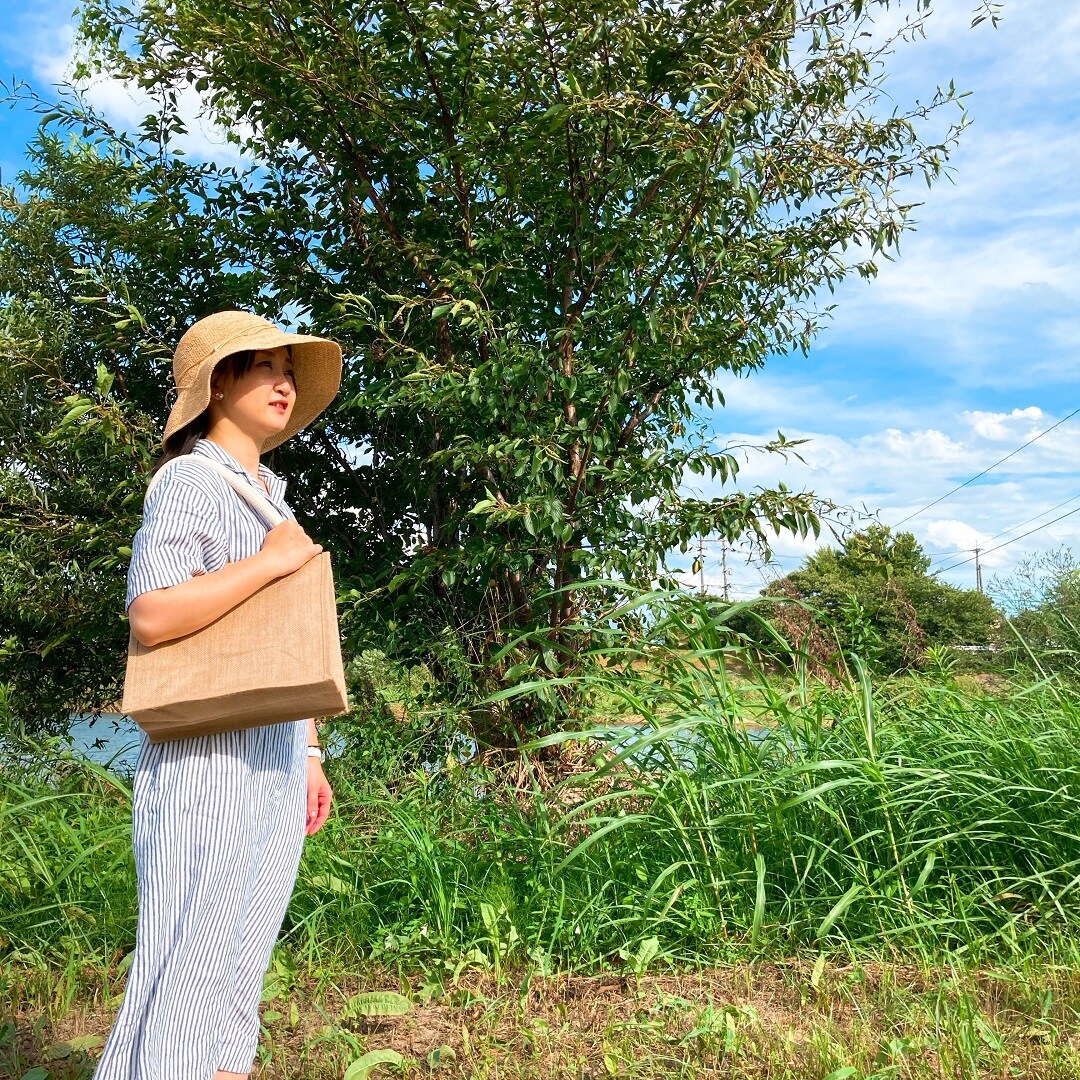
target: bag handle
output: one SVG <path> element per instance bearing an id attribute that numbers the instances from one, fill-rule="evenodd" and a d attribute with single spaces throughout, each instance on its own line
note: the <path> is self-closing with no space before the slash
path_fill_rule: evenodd
<path id="1" fill-rule="evenodd" d="M 288 519 L 274 506 L 267 496 L 239 477 L 235 472 L 219 462 L 205 457 L 188 454 L 174 459 L 173 461 L 192 460 L 220 475 L 236 493 L 245 502 L 258 514 L 271 529 Z M 173 462 L 169 462 L 155 474 L 147 488 L 146 497 L 148 497 L 165 470 Z"/>

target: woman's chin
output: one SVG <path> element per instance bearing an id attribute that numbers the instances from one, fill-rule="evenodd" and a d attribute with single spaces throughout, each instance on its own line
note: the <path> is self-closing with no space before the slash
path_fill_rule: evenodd
<path id="1" fill-rule="evenodd" d="M 281 433 L 287 427 L 291 417 L 291 412 L 281 413 L 277 410 L 271 410 L 272 416 L 264 426 L 265 433 L 264 440 L 271 438 Z"/>

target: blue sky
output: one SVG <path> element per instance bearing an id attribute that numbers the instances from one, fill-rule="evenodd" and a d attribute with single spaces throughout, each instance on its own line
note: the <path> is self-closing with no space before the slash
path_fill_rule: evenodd
<path id="1" fill-rule="evenodd" d="M 926 39 L 900 47 L 889 65 L 889 91 L 901 105 L 952 79 L 964 91 L 971 121 L 952 160 L 952 179 L 918 195 L 917 230 L 904 238 L 899 256 L 871 284 L 853 280 L 835 296 L 836 313 L 808 357 L 778 358 L 748 379 L 722 381 L 729 406 L 708 420 L 719 443 L 761 442 L 780 429 L 790 438 L 805 438 L 805 465 L 749 454 L 742 473 L 743 485 L 785 483 L 814 490 L 840 504 L 866 508 L 888 524 L 900 521 L 1080 407 L 1080 124 L 1080 5 L 1060 0 L 1008 0 L 1000 26 L 969 27 L 975 0 L 942 0 L 928 22 Z M 1078 415 L 961 491 L 906 523 L 931 554 L 990 548 L 1080 505 L 1080 420 Z M 0 80 L 24 79 L 46 95 L 71 63 L 71 5 L 0 0 Z M 1006 574 L 1022 557 L 1064 543 L 1080 553 L 1080 511 L 986 556 L 984 575 Z M 732 591 L 749 595 L 780 570 L 792 569 L 813 545 L 780 537 L 776 563 L 766 568 L 731 556 Z M 0 111 L 0 176 L 8 182 L 20 166 L 34 120 L 24 110 Z M 136 124 L 145 110 L 124 86 L 103 81 L 90 98 L 115 124 Z M 210 126 L 194 124 L 186 150 L 223 159 L 230 153 Z M 720 545 L 707 545 L 706 584 L 720 588 Z M 944 571 L 945 581 L 973 586 L 974 564 Z M 971 556 L 963 553 L 936 559 L 940 569 Z"/>
<path id="2" fill-rule="evenodd" d="M 998 30 L 987 23 L 971 29 L 972 0 L 952 0 L 928 19 L 926 39 L 897 49 L 888 84 L 898 103 L 907 102 L 952 79 L 964 90 L 971 121 L 951 162 L 953 178 L 920 195 L 917 230 L 904 237 L 899 256 L 869 284 L 854 279 L 838 292 L 834 317 L 808 357 L 779 358 L 749 379 L 724 382 L 728 406 L 715 420 L 719 439 L 759 441 L 779 428 L 788 436 L 806 438 L 806 467 L 750 456 L 742 481 L 808 487 L 842 504 L 867 507 L 887 523 L 898 522 L 1003 457 L 1080 406 L 1080 104 L 1080 5 L 1054 0 L 1008 1 Z M 906 523 L 930 553 L 994 547 L 1080 505 L 1080 416 L 1068 421 L 981 479 Z M 984 578 L 1007 573 L 1026 554 L 1065 543 L 1080 553 L 1080 512 L 985 557 Z M 758 568 L 731 560 L 733 582 L 742 593 L 761 587 Z M 780 540 L 778 568 L 791 569 L 814 544 Z M 943 573 L 952 584 L 974 586 L 974 562 Z M 707 580 L 720 581 L 715 545 L 707 558 Z M 969 552 L 935 560 L 938 569 L 971 557 Z M 1050 509 L 1075 495 L 1076 502 Z"/>

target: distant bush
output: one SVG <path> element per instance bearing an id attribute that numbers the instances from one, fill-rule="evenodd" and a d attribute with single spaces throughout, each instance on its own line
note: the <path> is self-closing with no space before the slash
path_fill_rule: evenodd
<path id="1" fill-rule="evenodd" d="M 921 668 L 928 649 L 938 646 L 988 646 L 999 617 L 990 599 L 977 591 L 954 588 L 928 573 L 930 561 L 911 533 L 892 534 L 887 526 L 876 526 L 848 537 L 839 549 L 823 548 L 807 558 L 803 567 L 768 585 L 763 595 L 795 603 L 778 605 L 770 620 L 814 663 L 820 676 L 854 656 L 878 674 Z M 775 641 L 760 633 L 762 623 L 743 617 L 737 627 L 770 654 L 776 655 Z"/>
<path id="2" fill-rule="evenodd" d="M 1009 663 L 1040 672 L 1051 672 L 1073 679 L 1080 677 L 1080 566 L 1070 548 L 1064 546 L 1055 550 L 1037 553 L 1024 559 L 1010 575 L 991 578 L 990 588 L 1009 614 L 1009 620 L 997 631 L 998 642 Z"/>

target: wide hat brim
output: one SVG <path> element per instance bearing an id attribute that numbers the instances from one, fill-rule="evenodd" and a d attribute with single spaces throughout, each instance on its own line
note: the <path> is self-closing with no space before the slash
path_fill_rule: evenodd
<path id="1" fill-rule="evenodd" d="M 295 374 L 296 397 L 288 423 L 284 429 L 266 440 L 261 449 L 266 452 L 278 446 L 314 421 L 335 398 L 340 387 L 342 368 L 342 350 L 336 342 L 316 336 L 287 333 L 265 319 L 248 312 L 228 311 L 217 313 L 195 323 L 182 337 L 174 355 L 173 368 L 178 395 L 166 423 L 163 442 L 202 414 L 210 404 L 212 379 L 215 368 L 224 358 L 239 352 L 289 347 Z"/>

